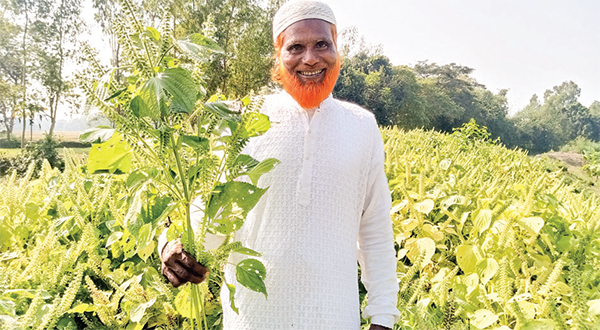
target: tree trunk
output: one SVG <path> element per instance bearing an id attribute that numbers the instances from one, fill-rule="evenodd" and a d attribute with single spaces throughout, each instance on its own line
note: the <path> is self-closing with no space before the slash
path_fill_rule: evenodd
<path id="1" fill-rule="evenodd" d="M 28 30 L 28 11 L 27 0 L 24 1 L 25 7 L 25 24 L 23 34 L 23 40 L 22 44 L 23 58 L 22 77 L 21 80 L 23 88 L 23 100 L 21 105 L 23 125 L 21 140 L 21 148 L 25 147 L 26 120 L 26 104 L 27 100 L 26 69 L 27 60 L 26 59 L 27 54 L 26 49 L 26 38 Z"/>
<path id="2" fill-rule="evenodd" d="M 60 95 L 59 92 L 56 92 L 54 98 L 51 98 L 50 103 L 50 117 L 51 123 L 50 128 L 48 134 L 49 137 L 52 138 L 56 122 L 57 110 L 58 104 L 58 100 Z"/>

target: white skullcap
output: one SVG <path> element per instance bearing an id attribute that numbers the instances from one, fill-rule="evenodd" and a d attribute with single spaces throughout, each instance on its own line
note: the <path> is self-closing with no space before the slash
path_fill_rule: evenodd
<path id="1" fill-rule="evenodd" d="M 296 0 L 294 1 L 290 1 L 281 6 L 275 15 L 273 21 L 273 40 L 276 41 L 277 37 L 288 27 L 294 23 L 306 19 L 321 19 L 336 26 L 336 22 L 334 14 L 330 7 L 326 4 L 320 1 L 308 0 Z"/>

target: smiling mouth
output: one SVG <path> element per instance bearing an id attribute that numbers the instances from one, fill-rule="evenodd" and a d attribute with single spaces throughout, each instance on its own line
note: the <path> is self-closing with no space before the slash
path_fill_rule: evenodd
<path id="1" fill-rule="evenodd" d="M 317 76 L 322 73 L 323 73 L 325 69 L 320 69 L 322 70 L 314 71 L 299 71 L 298 73 L 303 76 L 310 77 Z"/>

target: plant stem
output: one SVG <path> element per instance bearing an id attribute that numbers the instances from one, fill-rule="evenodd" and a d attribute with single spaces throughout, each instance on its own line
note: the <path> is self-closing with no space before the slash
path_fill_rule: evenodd
<path id="1" fill-rule="evenodd" d="M 179 154 L 178 146 L 175 142 L 173 135 L 168 136 L 172 147 L 172 151 L 176 161 L 179 179 L 181 179 L 184 192 L 184 203 L 186 218 L 185 227 L 185 231 L 187 235 L 187 245 L 186 249 L 192 256 L 196 256 L 195 249 L 193 229 L 191 223 L 191 216 L 190 211 L 191 197 L 187 182 L 187 176 L 184 171 Z M 200 297 L 198 285 L 191 283 L 191 312 L 195 314 L 195 323 L 192 319 L 193 326 L 197 321 L 200 325 L 200 307 L 203 306 L 203 297 Z M 204 314 L 204 329 L 208 329 Z M 203 315 L 204 313 L 204 307 L 203 310 Z"/>

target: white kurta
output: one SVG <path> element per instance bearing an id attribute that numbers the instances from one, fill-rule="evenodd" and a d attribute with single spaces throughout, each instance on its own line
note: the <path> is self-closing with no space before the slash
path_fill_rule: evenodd
<path id="1" fill-rule="evenodd" d="M 383 144 L 374 116 L 359 106 L 329 98 L 323 102 L 310 122 L 306 112 L 286 93 L 267 96 L 262 112 L 269 116 L 273 126 L 265 135 L 251 139 L 246 152 L 258 160 L 273 157 L 281 162 L 275 169 L 260 178 L 259 187 L 270 187 L 235 236 L 245 246 L 260 252 L 267 272 L 266 283 L 268 297 L 242 287 L 235 280 L 234 267 L 228 266 L 225 271 L 226 282 L 236 284 L 236 305 L 239 309 L 239 315 L 229 308 L 229 291 L 224 287 L 221 295 L 224 311 L 224 329 L 229 330 L 248 330 L 323 329 L 354 330 L 360 328 L 360 314 L 357 272 L 357 260 L 361 263 L 363 281 L 368 291 L 369 303 L 363 316 L 372 318 L 373 323 L 391 327 L 399 316 L 396 303 L 398 289 L 392 227 L 389 215 L 391 201 L 385 173 Z M 247 256 L 233 255 L 231 262 L 236 263 Z"/>

